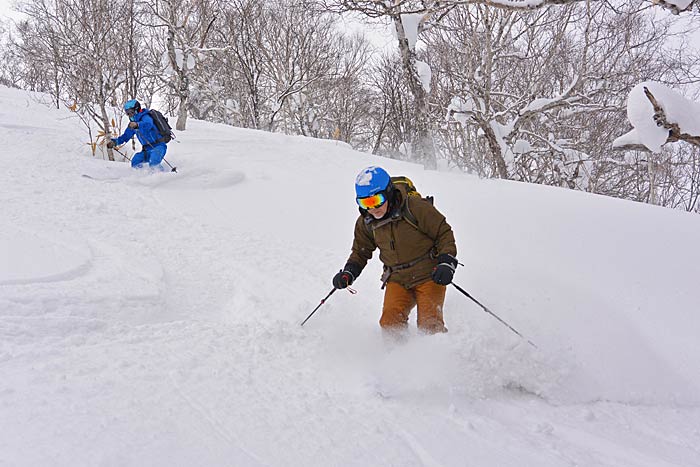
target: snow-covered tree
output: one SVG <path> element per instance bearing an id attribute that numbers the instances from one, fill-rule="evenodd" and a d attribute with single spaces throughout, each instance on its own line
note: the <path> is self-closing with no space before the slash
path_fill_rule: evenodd
<path id="1" fill-rule="evenodd" d="M 325 2 L 325 7 L 332 11 L 359 12 L 368 17 L 386 17 L 391 23 L 397 39 L 398 51 L 401 58 L 401 65 L 408 88 L 412 96 L 412 112 L 415 123 L 414 130 L 406 142 L 410 144 L 408 158 L 430 168 L 436 168 L 436 157 L 432 127 L 429 115 L 430 111 L 430 67 L 417 58 L 417 42 L 419 34 L 440 18 L 448 10 L 442 7 L 441 2 L 409 1 L 338 1 Z"/>
<path id="2" fill-rule="evenodd" d="M 629 4 L 612 5 L 608 2 L 569 0 L 446 0 L 424 1 L 400 0 L 391 1 L 373 0 L 328 0 L 322 2 L 325 7 L 333 11 L 348 12 L 358 12 L 370 18 L 387 18 L 394 26 L 407 82 L 413 96 L 413 108 L 416 127 L 413 137 L 414 157 L 420 159 L 429 166 L 433 154 L 431 128 L 427 120 L 429 104 L 430 67 L 417 59 L 415 44 L 419 35 L 424 34 L 442 23 L 443 19 L 455 15 L 459 10 L 467 8 L 482 8 L 484 24 L 473 22 L 472 27 L 493 28 L 487 17 L 507 16 L 517 12 L 541 10 L 551 5 L 559 5 L 556 11 L 566 7 L 570 12 L 574 5 L 585 5 L 588 12 L 588 23 L 594 22 L 592 13 L 607 10 L 629 10 Z M 580 87 L 585 86 L 588 76 L 584 74 L 576 77 L 558 94 L 543 99 L 520 102 L 520 109 L 526 113 L 508 121 L 515 127 L 482 124 L 482 130 L 489 140 L 489 147 L 494 155 L 495 173 L 502 177 L 509 177 L 507 159 L 516 154 L 502 144 L 505 138 L 513 137 L 515 128 L 531 120 L 539 113 L 570 105 L 577 97 Z M 686 0 L 658 1 L 653 2 L 676 13 L 693 11 L 698 6 L 696 1 Z M 481 105 L 483 101 L 456 100 L 455 105 Z M 585 44 L 584 51 L 596 45 L 601 37 L 593 37 Z M 555 144 L 550 144 L 553 151 L 562 154 L 572 151 Z M 641 9 L 647 2 L 631 2 L 634 8 Z M 518 140 L 518 151 L 524 148 L 524 140 Z M 576 163 L 574 173 L 579 173 L 581 165 Z M 571 15 L 566 10 L 558 12 L 564 16 Z M 553 166 L 553 170 L 561 170 L 562 164 Z M 579 159 L 586 158 L 587 154 L 579 154 Z M 472 50 L 478 55 L 481 50 Z M 555 35 L 552 40 L 558 40 Z"/>
<path id="3" fill-rule="evenodd" d="M 661 83 L 651 82 L 643 82 L 634 87 L 629 94 L 627 109 L 628 118 L 633 127 L 632 130 L 616 139 L 613 144 L 616 148 L 621 149 L 631 148 L 659 152 L 666 143 L 681 141 L 700 147 L 700 104 L 690 100 Z"/>
<path id="4" fill-rule="evenodd" d="M 320 135 L 343 141 L 359 147 L 367 147 L 367 126 L 369 119 L 370 105 L 368 101 L 369 90 L 366 84 L 367 71 L 367 63 L 370 59 L 368 44 L 365 38 L 359 35 L 346 37 L 341 36 L 337 40 L 337 54 L 334 58 L 335 65 L 332 79 L 327 83 L 327 87 L 319 87 L 314 97 L 319 115 Z"/>
<path id="5" fill-rule="evenodd" d="M 219 6 L 217 0 L 146 0 L 140 3 L 149 14 L 149 19 L 145 21 L 149 26 L 158 30 L 160 34 L 154 34 L 153 38 L 158 39 L 163 50 L 162 61 L 166 83 L 177 101 L 177 119 L 175 128 L 181 131 L 185 130 L 188 113 L 188 100 L 190 96 L 191 80 L 202 54 L 207 52 L 207 42 L 217 17 Z"/>
<path id="6" fill-rule="evenodd" d="M 28 66 L 26 72 L 32 75 L 31 79 L 47 87 L 43 90 L 50 93 L 57 103 L 61 102 L 75 111 L 87 125 L 94 146 L 112 133 L 111 122 L 113 105 L 119 89 L 124 85 L 125 77 L 121 63 L 124 51 L 119 20 L 124 7 L 123 3 L 104 0 L 32 0 L 22 4 L 22 12 L 27 16 L 18 26 L 19 39 L 17 47 Z M 97 123 L 99 137 L 93 136 L 91 123 Z M 109 158 L 113 160 L 112 150 L 108 150 Z"/>
<path id="7" fill-rule="evenodd" d="M 461 6 L 472 5 L 483 5 L 506 10 L 533 10 L 552 5 L 565 5 L 583 2 L 594 3 L 614 3 L 607 0 L 424 0 L 420 2 L 409 0 L 320 0 L 327 8 L 345 11 L 356 11 L 371 17 L 379 17 L 404 12 L 422 13 L 427 10 L 442 12 Z M 665 8 L 676 14 L 685 12 L 700 11 L 700 0 L 646 0 L 647 3 Z"/>
<path id="8" fill-rule="evenodd" d="M 372 73 L 372 85 L 376 95 L 372 103 L 375 117 L 373 133 L 375 142 L 372 148 L 373 153 L 395 158 L 405 158 L 410 149 L 408 145 L 415 133 L 412 102 L 411 94 L 401 69 L 400 58 L 395 55 L 384 55 L 376 64 Z"/>
<path id="9" fill-rule="evenodd" d="M 209 76 L 205 85 L 197 89 L 198 94 L 212 104 L 207 107 L 209 118 L 230 124 L 257 129 L 265 129 L 266 102 L 272 97 L 266 74 L 265 58 L 262 52 L 265 46 L 265 24 L 273 19 L 267 12 L 265 3 L 257 0 L 237 0 L 231 2 L 225 7 L 220 25 L 213 33 L 213 44 L 220 49 L 206 58 L 205 67 Z"/>
<path id="10" fill-rule="evenodd" d="M 597 160 L 606 158 L 611 138 L 610 129 L 618 127 L 627 92 L 641 76 L 662 76 L 670 66 L 663 52 L 663 36 L 669 25 L 660 23 L 651 28 L 645 25 L 645 18 L 632 9 L 624 14 L 610 10 L 602 2 L 593 9 L 578 5 L 526 12 L 499 10 L 478 6 L 454 10 L 425 36 L 431 60 L 435 67 L 438 98 L 447 109 L 448 124 L 456 126 L 455 131 L 465 131 L 464 126 L 473 126 L 478 131 L 466 130 L 461 140 L 465 145 L 459 153 L 476 159 L 473 149 L 489 154 L 486 160 L 491 166 L 490 175 L 586 189 L 589 178 Z"/>
<path id="11" fill-rule="evenodd" d="M 359 95 L 365 65 L 368 61 L 366 41 L 360 38 L 346 37 L 335 25 L 335 18 L 323 12 L 308 8 L 306 4 L 284 0 L 269 0 L 265 1 L 237 0 L 227 5 L 222 14 L 222 20 L 212 33 L 212 46 L 216 50 L 202 61 L 201 71 L 206 72 L 206 82 L 202 75 L 193 90 L 203 103 L 200 115 L 220 121 L 254 128 L 332 138 L 337 128 L 343 134 L 349 134 L 349 125 L 357 126 L 356 116 L 344 122 L 339 107 L 343 107 L 346 116 L 355 102 L 366 101 L 366 96 Z"/>
<path id="12" fill-rule="evenodd" d="M 12 45 L 14 39 L 9 26 L 5 21 L 0 20 L 0 59 L 4 65 L 0 70 L 0 85 L 11 87 L 20 87 L 22 78 L 21 77 L 22 63 L 14 52 Z"/>

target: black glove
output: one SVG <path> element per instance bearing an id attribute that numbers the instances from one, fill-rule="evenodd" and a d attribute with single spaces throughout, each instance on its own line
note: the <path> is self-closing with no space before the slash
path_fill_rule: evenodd
<path id="1" fill-rule="evenodd" d="M 448 254 L 440 254 L 437 259 L 439 264 L 433 269 L 432 276 L 432 280 L 436 283 L 442 285 L 447 285 L 451 283 L 458 263 L 457 259 Z"/>
<path id="2" fill-rule="evenodd" d="M 139 126 L 138 122 L 131 121 L 128 125 L 129 128 L 133 129 L 137 129 Z"/>
<path id="3" fill-rule="evenodd" d="M 346 288 L 353 283 L 356 278 L 358 277 L 362 270 L 362 268 L 357 264 L 353 262 L 348 262 L 343 269 L 338 272 L 334 277 L 332 281 L 333 285 L 336 289 L 342 289 Z"/>
<path id="4" fill-rule="evenodd" d="M 355 279 L 353 275 L 349 271 L 341 270 L 334 276 L 333 281 L 333 286 L 337 289 L 342 289 L 346 288 L 353 283 L 354 279 Z"/>
<path id="5" fill-rule="evenodd" d="M 109 149 L 115 148 L 116 144 L 113 140 L 110 140 L 106 143 L 106 147 Z"/>

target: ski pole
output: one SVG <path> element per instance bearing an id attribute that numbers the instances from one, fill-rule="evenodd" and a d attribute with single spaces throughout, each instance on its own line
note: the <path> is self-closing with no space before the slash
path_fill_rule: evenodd
<path id="1" fill-rule="evenodd" d="M 521 334 L 511 326 L 495 314 L 473 297 L 469 293 L 453 282 L 452 281 L 452 285 L 463 294 L 470 299 L 479 306 L 486 312 L 491 315 L 503 324 L 520 337 L 525 340 L 531 345 L 535 348 L 538 348 L 534 343 L 527 339 Z"/>
<path id="2" fill-rule="evenodd" d="M 301 324 L 302 327 L 311 317 L 325 302 L 334 292 L 339 289 L 334 287 L 328 294 L 324 299 L 322 299 L 318 306 L 313 310 Z"/>
<path id="3" fill-rule="evenodd" d="M 171 172 L 173 172 L 177 173 L 177 171 L 176 167 L 173 167 L 164 157 L 163 160 L 171 169 Z"/>
<path id="4" fill-rule="evenodd" d="M 130 162 L 131 162 L 131 159 L 123 153 L 116 148 L 116 146 L 111 149 L 115 150 L 118 153 L 124 158 Z"/>

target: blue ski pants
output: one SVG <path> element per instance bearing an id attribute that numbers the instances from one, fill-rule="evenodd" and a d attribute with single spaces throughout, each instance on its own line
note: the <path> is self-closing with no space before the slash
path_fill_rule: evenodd
<path id="1" fill-rule="evenodd" d="M 167 147 L 165 143 L 159 143 L 152 147 L 146 147 L 142 148 L 142 151 L 134 154 L 131 161 L 131 166 L 135 168 L 141 168 L 145 162 L 151 167 L 159 166 L 165 156 L 167 151 Z"/>

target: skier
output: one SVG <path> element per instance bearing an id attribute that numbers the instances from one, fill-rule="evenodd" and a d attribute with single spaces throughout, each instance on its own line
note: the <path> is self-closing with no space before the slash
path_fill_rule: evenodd
<path id="1" fill-rule="evenodd" d="M 379 256 L 384 266 L 382 281 L 385 292 L 380 327 L 391 334 L 401 334 L 407 329 L 409 314 L 412 308 L 417 305 L 417 325 L 420 331 L 430 334 L 447 332 L 443 317 L 443 307 L 447 285 L 451 282 L 458 263 L 456 256 L 456 245 L 452 229 L 444 217 L 428 200 L 409 194 L 406 183 L 393 183 L 388 173 L 380 167 L 371 166 L 364 169 L 359 173 L 355 181 L 356 201 L 360 209 L 360 214 L 355 224 L 352 251 L 344 267 L 332 279 L 333 286 L 338 289 L 346 288 L 357 279 L 375 249 L 379 247 Z"/>
<path id="2" fill-rule="evenodd" d="M 141 168 L 145 162 L 151 167 L 162 170 L 161 162 L 165 156 L 167 150 L 167 146 L 162 136 L 148 112 L 148 109 L 142 109 L 140 103 L 135 99 L 131 99 L 124 104 L 124 110 L 130 121 L 127 127 L 122 135 L 107 142 L 107 147 L 111 148 L 124 143 L 131 139 L 135 133 L 142 146 L 142 150 L 134 155 L 131 160 L 131 166 L 135 168 Z"/>

